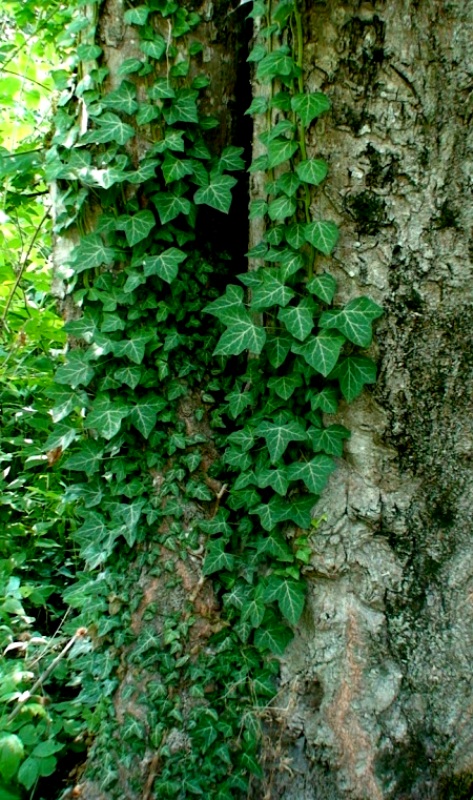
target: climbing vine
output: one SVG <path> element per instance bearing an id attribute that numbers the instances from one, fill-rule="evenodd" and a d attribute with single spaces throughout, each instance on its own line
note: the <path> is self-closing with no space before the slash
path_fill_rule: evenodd
<path id="1" fill-rule="evenodd" d="M 78 612 L 66 631 L 82 631 L 70 669 L 82 686 L 74 700 L 76 737 L 95 737 L 100 754 L 100 789 L 112 797 L 120 779 L 117 764 L 149 763 L 144 780 L 146 797 L 210 796 L 222 800 L 248 794 L 251 780 L 263 778 L 259 755 L 264 720 L 277 690 L 278 663 L 304 610 L 306 586 L 301 570 L 311 557 L 310 539 L 318 525 L 313 511 L 350 433 L 330 419 L 343 399 L 351 403 L 376 376 L 375 364 L 358 350 L 371 344 L 373 321 L 383 312 L 370 298 L 358 297 L 339 307 L 328 261 L 339 235 L 335 222 L 317 218 L 315 191 L 329 173 L 325 160 L 307 154 L 307 132 L 331 106 L 323 92 L 304 92 L 304 19 L 298 0 L 254 0 L 250 13 L 259 31 L 249 57 L 260 91 L 249 106 L 262 150 L 249 167 L 264 192 L 250 204 L 250 221 L 258 220 L 261 237 L 247 253 L 252 269 L 229 280 L 229 259 L 218 257 L 198 224 L 203 207 L 228 214 L 238 173 L 245 168 L 242 148 L 230 146 L 215 155 L 210 133 L 219 122 L 202 111 L 209 79 L 198 67 L 202 44 L 193 34 L 202 19 L 173 0 L 153 0 L 127 9 L 123 22 L 138 32 L 140 54 L 120 64 L 118 85 L 107 91 L 108 71 L 96 36 L 97 4 L 78 2 L 73 27 L 80 39 L 76 52 L 76 81 L 58 75 L 59 98 L 54 130 L 45 163 L 47 180 L 56 186 L 57 275 L 63 280 L 70 348 L 50 392 L 54 427 L 45 448 L 67 482 L 64 502 L 75 505 L 72 540 L 87 568 L 64 593 L 64 600 Z M 155 624 L 160 607 L 145 602 L 140 581 L 145 572 L 187 590 L 184 605 Z M 113 702 L 127 658 L 142 673 L 141 713 L 124 713 L 117 733 Z M 16 781 L 30 791 L 42 776 L 31 752 L 19 767 Z M 21 724 L 11 729 L 21 740 Z"/>

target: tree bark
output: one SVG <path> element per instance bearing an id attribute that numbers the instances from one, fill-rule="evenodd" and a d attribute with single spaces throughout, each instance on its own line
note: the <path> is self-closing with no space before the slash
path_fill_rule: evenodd
<path id="1" fill-rule="evenodd" d="M 373 0 L 308 0 L 304 11 L 305 49 L 305 85 L 310 92 L 320 89 L 330 96 L 334 108 L 308 131 L 309 156 L 322 155 L 330 164 L 329 180 L 312 202 L 318 216 L 338 221 L 342 238 L 329 264 L 320 259 L 338 280 L 340 301 L 365 293 L 385 307 L 371 354 L 379 364 L 379 382 L 350 406 L 343 405 L 337 419 L 353 432 L 345 454 L 315 512 L 323 520 L 312 538 L 313 554 L 306 571 L 310 591 L 304 616 L 282 662 L 281 685 L 263 757 L 266 776 L 252 797 L 291 800 L 458 800 L 470 798 L 473 784 L 473 693 L 470 675 L 473 638 L 472 475 L 472 248 L 473 212 L 471 207 L 473 80 L 470 52 L 473 30 L 473 7 L 468 0 Z M 239 16 L 206 2 L 205 67 L 212 80 L 208 102 L 221 118 L 220 143 L 233 141 L 236 109 L 234 96 L 239 66 Z M 134 641 L 142 637 L 145 605 L 160 602 L 163 614 L 184 608 L 189 595 L 203 604 L 201 638 L 214 610 L 211 589 L 198 596 L 199 562 L 170 594 L 152 569 L 171 559 L 177 572 L 187 570 L 175 556 L 156 547 L 144 565 L 130 570 L 130 581 L 138 581 L 143 599 L 129 620 Z M 129 759 L 121 770 L 119 788 L 108 788 L 90 775 L 101 773 L 93 754 L 103 752 L 104 740 L 92 752 L 81 790 L 83 799 L 151 797 L 153 770 L 159 769 L 150 746 L 146 760 Z M 98 30 L 113 89 L 115 72 L 123 59 L 135 56 L 132 32 L 123 25 L 123 0 L 108 0 L 101 7 Z M 152 679 L 152 663 L 138 668 L 133 643 L 124 652 L 123 672 L 114 705 L 119 728 L 125 713 L 145 724 L 136 689 Z"/>
<path id="2" fill-rule="evenodd" d="M 378 327 L 373 353 L 379 365 L 378 385 L 340 413 L 339 420 L 353 432 L 344 458 L 316 510 L 326 518 L 313 538 L 313 556 L 306 574 L 311 586 L 305 616 L 284 663 L 280 740 L 277 759 L 268 754 L 268 773 L 274 772 L 270 797 L 288 800 L 356 800 L 468 798 L 473 788 L 473 700 L 470 653 L 473 641 L 472 568 L 472 306 L 471 207 L 473 76 L 469 51 L 473 33 L 473 6 L 466 0 L 439 4 L 436 0 L 361 3 L 336 0 L 306 4 L 305 80 L 309 90 L 320 88 L 331 97 L 334 110 L 311 130 L 311 150 L 329 160 L 331 168 L 325 191 L 317 199 L 317 211 L 340 222 L 342 238 L 329 268 L 338 279 L 342 300 L 364 292 L 383 305 L 386 312 Z M 282 750 L 284 771 L 277 765 Z"/>

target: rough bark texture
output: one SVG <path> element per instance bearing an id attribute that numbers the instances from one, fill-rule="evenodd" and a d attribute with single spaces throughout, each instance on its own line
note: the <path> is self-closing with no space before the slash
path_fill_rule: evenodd
<path id="1" fill-rule="evenodd" d="M 386 314 L 378 326 L 374 356 L 379 360 L 378 386 L 340 413 L 340 420 L 353 431 L 344 459 L 316 511 L 327 518 L 313 538 L 309 599 L 303 622 L 283 664 L 283 692 L 278 699 L 280 724 L 276 758 L 268 750 L 268 774 L 272 773 L 271 800 L 359 800 L 471 798 L 473 789 L 473 693 L 470 675 L 473 638 L 472 482 L 472 362 L 473 299 L 471 182 L 472 172 L 473 7 L 470 1 L 407 0 L 368 2 L 335 0 L 306 4 L 306 85 L 326 91 L 333 101 L 333 113 L 311 128 L 311 147 L 330 161 L 331 172 L 316 211 L 341 223 L 342 237 L 331 266 L 339 280 L 343 300 L 364 292 L 383 304 Z M 293 761 L 281 771 L 280 752 Z"/>

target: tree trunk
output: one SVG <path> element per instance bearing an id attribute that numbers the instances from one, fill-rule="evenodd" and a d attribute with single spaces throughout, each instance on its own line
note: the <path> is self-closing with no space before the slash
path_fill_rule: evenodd
<path id="1" fill-rule="evenodd" d="M 384 306 L 385 314 L 376 331 L 379 383 L 338 416 L 352 432 L 344 458 L 316 510 L 327 517 L 313 538 L 313 555 L 307 573 L 311 591 L 305 616 L 283 666 L 284 693 L 277 704 L 285 709 L 281 751 L 291 761 L 286 772 L 278 772 L 278 757 L 271 762 L 275 773 L 271 797 L 298 800 L 470 798 L 473 784 L 471 649 L 473 634 L 471 525 L 472 521 L 472 264 L 471 260 L 472 76 L 470 50 L 473 32 L 473 6 L 466 0 L 441 4 L 435 0 L 360 3 L 336 1 L 308 3 L 306 14 L 305 80 L 311 89 L 321 87 L 332 99 L 334 112 L 316 125 L 312 147 L 332 164 L 327 186 L 318 202 L 323 214 L 340 221 L 342 236 L 335 253 L 336 275 L 345 299 L 364 291 Z"/>
<path id="2" fill-rule="evenodd" d="M 306 88 L 328 93 L 333 110 L 309 130 L 308 154 L 324 157 L 331 166 L 326 188 L 313 200 L 313 209 L 340 224 L 342 237 L 329 267 L 338 281 L 341 301 L 366 293 L 385 308 L 371 353 L 378 364 L 379 382 L 336 417 L 353 432 L 346 451 L 315 512 L 323 521 L 311 539 L 313 554 L 305 571 L 310 590 L 305 612 L 282 662 L 280 691 L 273 705 L 263 757 L 265 775 L 252 797 L 291 800 L 433 800 L 470 798 L 473 784 L 471 646 L 473 642 L 472 483 L 470 464 L 473 451 L 471 346 L 473 332 L 471 245 L 473 214 L 471 206 L 472 136 L 470 129 L 473 77 L 469 50 L 473 34 L 473 7 L 468 0 L 406 0 L 363 2 L 356 0 L 307 0 L 304 16 Z M 128 591 L 138 585 L 141 599 L 131 608 L 113 718 L 99 730 L 80 788 L 84 800 L 152 798 L 153 779 L 161 765 L 142 697 L 159 682 L 151 658 L 143 661 L 148 608 L 159 608 L 159 622 L 153 621 L 153 635 L 163 635 L 165 617 L 181 612 L 201 618 L 182 655 L 192 655 L 222 623 L 211 589 L 203 586 L 199 553 L 186 562 L 160 544 L 150 542 L 129 570 Z M 208 3 L 200 10 L 207 22 L 198 34 L 204 45 L 204 65 L 212 84 L 206 100 L 221 121 L 216 144 L 235 142 L 236 116 L 244 114 L 246 99 L 234 100 L 240 66 L 244 8 L 228 15 L 222 4 Z M 97 32 L 110 73 L 110 89 L 117 85 L 116 71 L 124 59 L 137 56 L 132 27 L 123 25 L 123 0 L 107 0 L 101 7 Z M 146 740 L 144 756 L 122 741 L 119 755 L 115 743 L 134 719 Z M 187 428 L 187 435 L 204 434 L 208 468 L 218 456 L 205 416 L 199 429 Z M 181 402 L 179 414 L 185 427 L 202 400 L 196 392 Z M 210 485 L 215 496 L 204 513 L 210 519 L 218 506 L 221 486 Z M 177 731 L 166 731 L 168 748 L 186 748 Z M 173 589 L 168 586 L 169 571 L 182 579 Z M 202 512 L 198 507 L 186 505 L 189 520 Z M 186 686 L 173 687 L 189 703 Z M 107 769 L 116 778 L 108 784 L 104 779 Z"/>

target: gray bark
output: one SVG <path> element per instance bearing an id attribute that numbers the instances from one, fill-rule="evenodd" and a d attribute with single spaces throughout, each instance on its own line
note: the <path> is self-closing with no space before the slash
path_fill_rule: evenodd
<path id="1" fill-rule="evenodd" d="M 473 790 L 473 690 L 470 665 L 473 640 L 472 472 L 472 359 L 473 301 L 471 184 L 473 175 L 472 88 L 473 5 L 467 0 L 399 0 L 392 2 L 309 2 L 305 20 L 307 88 L 326 90 L 333 102 L 333 112 L 311 129 L 311 148 L 332 164 L 325 191 L 314 201 L 314 212 L 341 223 L 341 242 L 329 266 L 340 282 L 340 299 L 366 293 L 385 307 L 372 352 L 380 367 L 378 385 L 340 413 L 338 419 L 353 431 L 343 459 L 316 511 L 327 518 L 313 537 L 313 556 L 306 574 L 310 582 L 309 600 L 302 625 L 284 660 L 282 687 L 274 722 L 279 746 L 267 752 L 268 797 L 289 800 L 469 799 Z"/>

